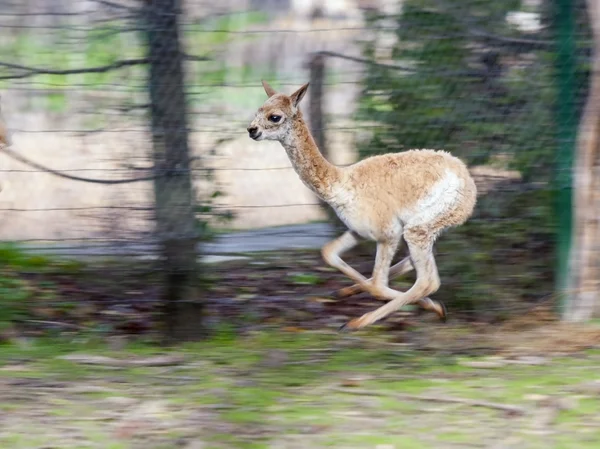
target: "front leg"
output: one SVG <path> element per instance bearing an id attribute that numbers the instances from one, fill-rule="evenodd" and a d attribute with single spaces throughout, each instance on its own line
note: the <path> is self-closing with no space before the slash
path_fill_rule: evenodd
<path id="1" fill-rule="evenodd" d="M 399 239 L 392 239 L 389 241 L 378 243 L 378 247 L 375 265 L 372 279 L 367 279 L 341 259 L 340 255 L 359 244 L 359 238 L 357 234 L 351 231 L 347 231 L 342 236 L 323 247 L 322 252 L 324 260 L 331 266 L 339 270 L 358 284 L 363 290 L 368 292 L 377 298 L 389 299 L 390 290 L 388 287 L 388 276 L 391 260 L 396 250 Z"/>
<path id="2" fill-rule="evenodd" d="M 442 302 L 427 297 L 417 301 L 417 305 L 421 307 L 422 309 L 436 313 L 442 321 L 445 321 L 447 313 L 445 306 Z M 389 269 L 389 277 L 398 277 L 413 270 L 414 266 L 409 255 Z M 333 296 L 339 299 L 346 298 L 361 293 L 363 289 L 360 284 L 354 284 L 354 285 L 343 288 L 333 293 Z M 384 295 L 375 297 L 378 299 L 389 300 L 390 298 Z M 372 284 L 373 278 L 367 279 L 367 283 Z"/>
<path id="3" fill-rule="evenodd" d="M 375 310 L 366 314 L 359 318 L 352 320 L 341 328 L 354 330 L 362 328 L 386 317 L 399 309 L 405 305 L 428 299 L 428 296 L 434 293 L 438 290 L 440 283 L 438 272 L 432 252 L 432 246 L 431 242 L 417 240 L 413 243 L 407 239 L 411 256 L 417 273 L 417 279 L 414 285 L 406 292 L 399 292 L 388 288 L 384 289 L 388 292 L 388 297 L 391 301 Z M 446 312 L 444 305 L 430 300 L 429 306 L 436 310 L 442 319 L 445 320 Z"/>
<path id="4" fill-rule="evenodd" d="M 401 276 L 414 270 L 414 266 L 411 257 L 407 256 L 400 261 L 390 267 L 389 274 L 390 280 Z M 356 295 L 363 291 L 359 284 L 355 284 L 350 286 L 342 288 L 332 293 L 335 298 L 340 299 Z M 422 301 L 418 303 L 425 309 L 430 310 L 427 305 L 427 301 Z M 372 278 L 368 278 L 368 282 L 372 282 Z"/>
<path id="5" fill-rule="evenodd" d="M 351 231 L 347 231 L 336 239 L 325 245 L 321 250 L 322 256 L 326 263 L 332 267 L 337 269 L 354 281 L 364 290 L 369 291 L 370 289 L 370 284 L 366 278 L 341 259 L 341 255 L 356 246 L 359 242 L 359 236 L 355 233 Z"/>
<path id="6" fill-rule="evenodd" d="M 389 276 L 393 278 L 398 277 L 413 270 L 414 268 L 410 257 L 406 257 L 396 264 L 391 267 L 389 271 Z M 345 298 L 356 295 L 362 292 L 362 288 L 359 284 L 355 284 L 350 286 L 342 288 L 334 292 L 333 295 L 336 298 L 340 299 Z M 374 278 L 370 278 L 367 282 L 371 282 Z"/>

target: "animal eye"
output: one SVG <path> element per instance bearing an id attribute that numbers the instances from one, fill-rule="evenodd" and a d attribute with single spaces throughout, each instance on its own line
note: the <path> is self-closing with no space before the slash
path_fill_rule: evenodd
<path id="1" fill-rule="evenodd" d="M 272 114 L 273 115 L 270 115 L 268 119 L 272 122 L 274 123 L 278 123 L 281 119 L 282 117 L 280 115 L 276 115 Z"/>

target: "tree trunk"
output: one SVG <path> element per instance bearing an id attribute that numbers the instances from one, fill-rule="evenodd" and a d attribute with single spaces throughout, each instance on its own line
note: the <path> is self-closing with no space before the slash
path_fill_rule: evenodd
<path id="1" fill-rule="evenodd" d="M 145 5 L 149 54 L 149 76 L 154 167 L 158 176 L 154 183 L 156 229 L 161 248 L 162 271 L 164 275 L 164 289 L 162 293 L 165 340 L 169 342 L 200 339 L 204 334 L 201 321 L 202 307 L 196 282 L 198 277 L 196 260 L 197 230 L 195 224 L 193 207 L 194 201 L 190 170 L 190 162 L 183 66 L 184 58 L 180 45 L 178 19 L 180 12 L 178 0 L 146 0 Z"/>
<path id="2" fill-rule="evenodd" d="M 564 313 L 564 320 L 578 322 L 587 321 L 600 312 L 600 284 L 598 280 L 598 255 L 600 251 L 600 229 L 598 223 L 598 193 L 600 182 L 595 174 L 600 163 L 600 4 L 595 0 L 587 0 L 587 5 L 593 37 L 593 62 L 590 89 L 578 133 L 574 179 L 574 221 L 570 267 L 571 279 L 569 290 L 569 300 Z"/>

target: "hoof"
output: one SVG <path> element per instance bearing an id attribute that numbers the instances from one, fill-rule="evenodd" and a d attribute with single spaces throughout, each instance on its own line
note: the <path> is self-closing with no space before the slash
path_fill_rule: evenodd
<path id="1" fill-rule="evenodd" d="M 357 295 L 362 291 L 353 289 L 350 287 L 345 287 L 334 291 L 330 293 L 331 297 L 335 298 L 336 299 L 342 299 Z"/>
<path id="2" fill-rule="evenodd" d="M 360 317 L 362 318 L 353 319 L 341 326 L 338 331 L 341 332 L 347 332 L 356 331 L 364 326 L 362 322 L 362 321 L 364 317 Z"/>
<path id="3" fill-rule="evenodd" d="M 447 321 L 447 309 L 444 303 L 440 301 L 438 301 L 439 304 L 441 308 L 441 312 L 438 314 L 441 322 L 446 323 Z"/>
<path id="4" fill-rule="evenodd" d="M 341 290 L 334 290 L 328 295 L 332 298 L 337 299 L 341 299 L 344 297 L 340 294 Z"/>
<path id="5" fill-rule="evenodd" d="M 421 307 L 422 307 L 426 310 L 432 311 L 436 313 L 439 318 L 441 322 L 446 322 L 447 318 L 447 310 L 445 304 L 441 301 L 434 300 L 427 298 L 427 302 L 420 302 Z"/>
<path id="6" fill-rule="evenodd" d="M 350 330 L 347 325 L 349 323 L 344 323 L 343 325 L 338 328 L 338 332 L 341 333 L 348 333 Z"/>

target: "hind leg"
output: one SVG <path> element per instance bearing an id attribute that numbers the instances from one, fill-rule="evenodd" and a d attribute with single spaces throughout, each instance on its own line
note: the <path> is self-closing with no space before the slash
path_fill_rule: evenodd
<path id="1" fill-rule="evenodd" d="M 377 298 L 389 299 L 391 289 L 388 288 L 388 279 L 391 260 L 396 250 L 400 237 L 392 237 L 385 241 L 378 242 L 376 260 L 372 279 L 367 279 L 341 259 L 341 255 L 358 244 L 358 237 L 353 231 L 347 231 L 343 235 L 329 243 L 322 250 L 322 254 L 325 261 L 331 266 L 336 268 L 356 282 L 360 286 L 361 290 L 367 291 Z"/>
<path id="2" fill-rule="evenodd" d="M 389 280 L 390 277 L 397 277 L 414 270 L 414 265 L 410 255 L 389 268 L 386 274 L 383 270 L 389 265 L 399 243 L 393 240 L 388 247 L 379 243 L 377 249 L 376 263 L 373 272 L 373 277 L 365 281 L 373 285 L 374 288 L 388 288 Z M 446 310 L 443 304 L 428 297 L 416 301 L 417 303 L 423 309 L 434 312 L 444 321 L 446 317 Z M 333 293 L 336 298 L 344 298 L 366 291 L 359 283 L 343 288 Z M 376 298 L 385 300 L 389 299 L 383 294 L 377 294 Z"/>
<path id="3" fill-rule="evenodd" d="M 389 274 L 390 280 L 401 276 L 414 270 L 414 265 L 410 256 L 407 256 L 400 261 L 390 267 Z M 362 292 L 363 290 L 359 284 L 355 284 L 350 286 L 342 288 L 332 293 L 335 298 L 340 299 L 345 298 L 356 295 Z M 372 278 L 368 279 L 368 281 L 371 282 Z M 433 250 L 435 256 L 435 247 Z"/>
<path id="4" fill-rule="evenodd" d="M 412 261 L 410 257 L 405 257 L 401 261 L 390 267 L 389 272 L 389 277 L 392 278 L 398 277 L 413 270 L 414 268 Z M 353 296 L 362 292 L 363 290 L 359 284 L 356 284 L 340 289 L 332 294 L 337 298 L 344 298 L 348 297 Z M 373 278 L 367 279 L 370 283 L 373 279 Z"/>
<path id="5" fill-rule="evenodd" d="M 399 292 L 388 288 L 385 293 L 391 301 L 379 308 L 347 323 L 344 327 L 350 329 L 359 329 L 382 319 L 406 305 L 424 300 L 434 302 L 427 297 L 436 292 L 440 286 L 440 282 L 436 264 L 433 255 L 433 244 L 435 236 L 420 228 L 412 228 L 405 231 L 405 238 L 409 247 L 410 254 L 417 273 L 417 279 L 413 286 L 406 292 Z M 440 305 L 440 315 L 445 316 L 445 309 Z"/>

